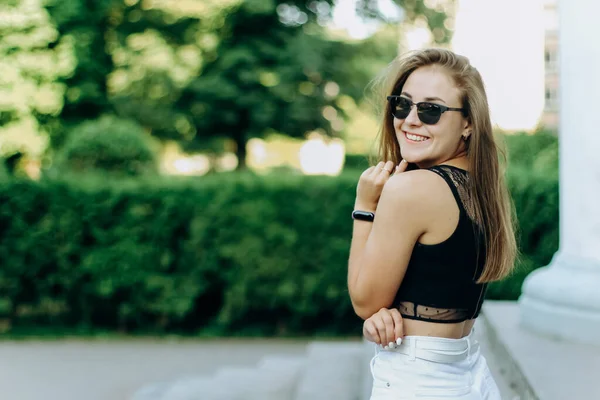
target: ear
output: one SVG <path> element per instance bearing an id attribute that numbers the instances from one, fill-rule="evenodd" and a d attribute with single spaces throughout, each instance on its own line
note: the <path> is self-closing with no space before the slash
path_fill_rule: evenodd
<path id="1" fill-rule="evenodd" d="M 463 131 L 461 135 L 463 139 L 463 140 L 467 141 L 472 133 L 472 125 L 469 119 L 465 119 L 464 122 L 463 127 Z"/>

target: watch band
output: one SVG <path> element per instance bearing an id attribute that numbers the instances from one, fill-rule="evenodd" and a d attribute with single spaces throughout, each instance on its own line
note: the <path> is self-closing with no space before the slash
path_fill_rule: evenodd
<path id="1" fill-rule="evenodd" d="M 375 214 L 372 212 L 358 210 L 354 210 L 352 213 L 352 217 L 354 220 L 358 220 L 371 222 L 374 221 Z"/>

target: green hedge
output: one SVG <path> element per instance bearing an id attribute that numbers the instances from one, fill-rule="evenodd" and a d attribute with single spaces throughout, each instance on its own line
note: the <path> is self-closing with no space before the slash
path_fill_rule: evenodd
<path id="1" fill-rule="evenodd" d="M 516 212 L 518 224 L 517 235 L 521 256 L 511 277 L 501 282 L 492 283 L 488 292 L 488 298 L 503 300 L 516 300 L 520 294 L 523 279 L 535 268 L 549 264 L 554 254 L 558 250 L 559 230 L 558 222 L 559 218 L 559 195 L 557 175 L 546 172 L 535 172 L 520 166 L 511 167 L 508 181 Z"/>
<path id="2" fill-rule="evenodd" d="M 109 181 L 90 178 L 84 181 L 0 181 L 0 263 L 0 319 L 13 329 L 30 326 L 63 327 L 67 329 L 103 329 L 133 332 L 208 332 L 212 334 L 346 334 L 359 332 L 359 320 L 353 315 L 346 288 L 346 271 L 352 224 L 350 218 L 359 171 L 347 171 L 337 178 L 294 176 L 290 175 L 258 177 L 250 174 L 222 174 L 196 179 L 158 179 Z M 518 294 L 524 273 L 549 261 L 557 246 L 557 181 L 553 178 L 512 173 L 510 183 L 522 224 L 521 241 L 526 256 L 519 272 L 505 282 L 492 285 L 489 295 L 495 298 L 513 298 Z"/>

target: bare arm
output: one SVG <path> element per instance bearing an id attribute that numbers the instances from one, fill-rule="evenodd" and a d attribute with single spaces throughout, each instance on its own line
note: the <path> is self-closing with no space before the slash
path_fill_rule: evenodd
<path id="1" fill-rule="evenodd" d="M 371 224 L 363 221 L 355 221 L 349 261 L 348 278 L 348 286 L 351 299 L 356 314 L 366 320 L 381 309 L 390 307 L 403 279 L 415 244 L 421 235 L 425 232 L 429 222 L 427 209 L 431 204 L 426 200 L 430 173 L 423 171 L 412 171 L 412 172 L 396 174 L 389 179 L 384 187 L 377 205 L 375 221 Z"/>

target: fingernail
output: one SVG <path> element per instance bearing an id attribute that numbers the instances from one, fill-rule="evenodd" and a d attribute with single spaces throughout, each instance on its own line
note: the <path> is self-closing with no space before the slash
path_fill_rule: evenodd
<path id="1" fill-rule="evenodd" d="M 389 350 L 389 346 L 385 346 L 384 348 L 385 350 Z"/>
<path id="2" fill-rule="evenodd" d="M 402 340 L 401 338 L 397 338 L 396 340 L 396 344 L 399 345 L 401 345 L 402 341 Z"/>
<path id="3" fill-rule="evenodd" d="M 388 347 L 393 349 L 394 347 L 395 349 L 395 345 L 394 342 L 390 342 L 388 346 Z"/>

